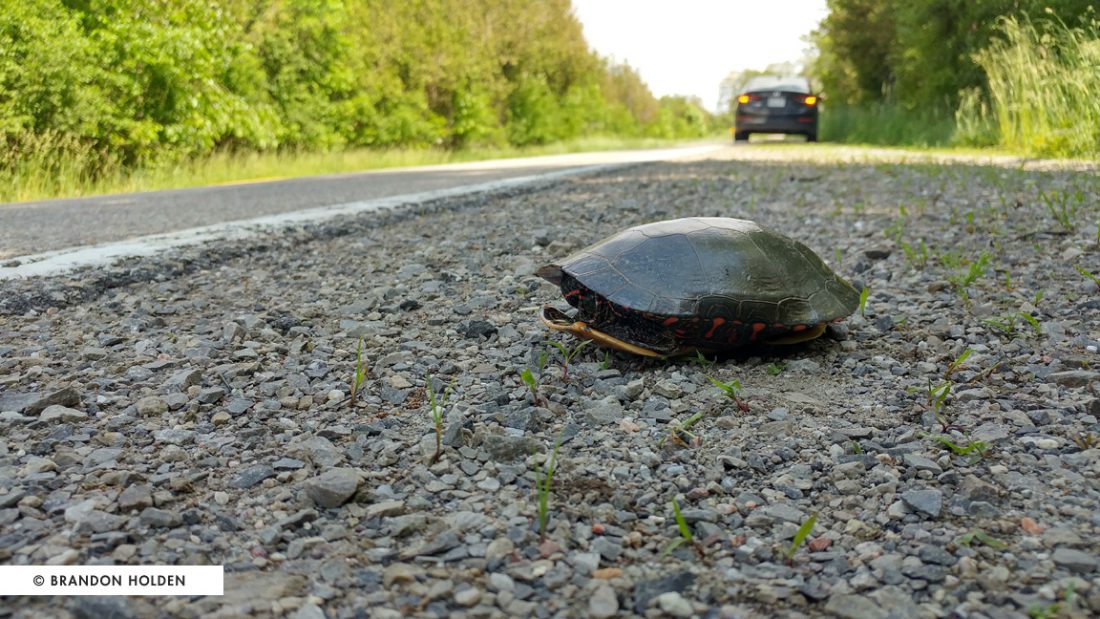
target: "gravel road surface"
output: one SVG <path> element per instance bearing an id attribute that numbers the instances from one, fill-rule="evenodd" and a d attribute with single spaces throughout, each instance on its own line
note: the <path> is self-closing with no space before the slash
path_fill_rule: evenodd
<path id="1" fill-rule="evenodd" d="M 703 160 L 643 165 L 563 180 L 556 185 L 439 201 L 402 212 L 299 227 L 237 243 L 208 245 L 57 278 L 0 282 L 0 564 L 225 565 L 225 596 L 203 598 L 19 598 L 0 601 L 0 614 L 18 617 L 766 617 L 927 618 L 1086 617 L 1100 614 L 1100 287 L 1085 273 L 1100 274 L 1097 171 L 1060 165 L 932 159 L 785 143 L 726 149 Z M 533 275 L 537 267 L 629 225 L 682 216 L 746 217 L 804 241 L 869 297 L 865 310 L 806 346 L 749 349 L 728 359 L 651 361 L 585 348 L 569 364 L 549 342 L 576 345 L 539 325 L 534 311 L 545 302 L 564 307 L 559 292 Z M 446 397 L 438 461 L 427 386 Z M 558 440 L 542 536 L 538 491 Z M 354 401 L 349 395 L 360 340 L 365 376 Z M 742 384 L 739 406 L 710 380 Z M 693 538 L 685 542 L 674 517 L 674 499 Z M 536 395 L 519 378 L 525 368 L 538 379 Z M 814 526 L 801 544 L 794 536 L 813 517 Z"/>

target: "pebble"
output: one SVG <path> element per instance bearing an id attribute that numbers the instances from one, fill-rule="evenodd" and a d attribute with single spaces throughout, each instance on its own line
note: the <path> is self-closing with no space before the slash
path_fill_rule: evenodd
<path id="1" fill-rule="evenodd" d="M 588 616 L 594 619 L 608 619 L 617 615 L 619 611 L 619 602 L 616 594 L 613 588 L 609 586 L 604 585 L 596 587 L 589 599 L 588 606 Z"/>
<path id="2" fill-rule="evenodd" d="M 317 505 L 327 508 L 333 508 L 338 507 L 350 499 L 356 491 L 361 480 L 361 476 L 358 470 L 350 468 L 333 468 L 308 481 L 305 486 L 306 492 Z"/>
<path id="3" fill-rule="evenodd" d="M 691 617 L 694 613 L 692 606 L 680 593 L 673 591 L 659 594 L 656 599 L 659 608 L 665 613 L 674 617 L 687 618 Z"/>

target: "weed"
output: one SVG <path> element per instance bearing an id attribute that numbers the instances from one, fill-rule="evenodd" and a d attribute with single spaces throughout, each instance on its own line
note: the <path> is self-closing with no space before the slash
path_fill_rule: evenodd
<path id="1" fill-rule="evenodd" d="M 989 535 L 982 530 L 977 528 L 972 528 L 969 532 L 956 539 L 956 544 L 970 547 L 972 543 L 977 542 L 996 550 L 1003 549 L 1007 547 L 1006 543 Z"/>
<path id="2" fill-rule="evenodd" d="M 609 350 L 605 350 L 603 359 L 602 360 L 600 366 L 602 370 L 606 370 L 610 369 L 611 365 L 611 354 Z"/>
<path id="3" fill-rule="evenodd" d="M 538 500 L 538 511 L 539 533 L 540 539 L 544 539 L 549 517 L 548 506 L 553 476 L 557 465 L 557 458 L 562 439 L 562 432 L 559 433 L 550 457 L 547 462 L 545 470 L 539 465 L 536 472 L 542 478 L 536 482 Z"/>
<path id="4" fill-rule="evenodd" d="M 356 363 L 355 371 L 350 384 L 350 400 L 353 405 L 356 400 L 357 395 L 366 377 L 367 369 L 362 357 L 362 349 L 363 341 L 361 336 L 358 341 Z"/>
<path id="5" fill-rule="evenodd" d="M 1009 338 L 1014 337 L 1016 328 L 1016 314 L 1007 314 L 997 318 L 986 319 L 981 322 L 996 329 Z"/>
<path id="6" fill-rule="evenodd" d="M 972 461 L 980 460 L 988 455 L 990 448 L 988 444 L 982 441 L 970 441 L 965 446 L 961 446 L 953 442 L 947 437 L 943 435 L 935 435 L 930 437 L 931 439 L 958 456 L 970 456 Z"/>
<path id="7" fill-rule="evenodd" d="M 988 265 L 991 255 L 987 252 L 982 252 L 976 260 L 971 261 L 965 270 L 961 270 L 953 274 L 948 276 L 948 280 L 966 306 L 970 306 L 969 288 L 976 280 L 984 274 Z"/>
<path id="8" fill-rule="evenodd" d="M 541 397 L 539 393 L 539 385 L 538 381 L 535 377 L 530 368 L 524 368 L 520 373 L 520 377 L 523 382 L 528 388 L 536 405 L 541 401 Z"/>
<path id="9" fill-rule="evenodd" d="M 944 376 L 944 380 L 950 380 L 952 375 L 957 371 L 963 367 L 966 360 L 974 351 L 970 348 L 966 348 L 959 356 L 950 363 L 945 371 Z"/>
<path id="10" fill-rule="evenodd" d="M 659 446 L 663 446 L 666 440 L 670 439 L 675 443 L 683 447 L 698 446 L 702 442 L 701 438 L 691 432 L 690 429 L 700 421 L 706 414 L 702 411 L 698 411 L 682 422 L 674 422 L 669 425 L 669 433 L 658 442 Z M 680 436 L 681 434 L 687 437 L 689 441 L 686 441 Z"/>
<path id="11" fill-rule="evenodd" d="M 1075 585 L 1071 580 L 1067 585 L 1063 593 L 1062 600 L 1045 606 L 1039 603 L 1036 603 L 1029 607 L 1027 612 L 1030 619 L 1053 619 L 1061 615 L 1064 608 L 1073 608 L 1075 601 Z"/>
<path id="12" fill-rule="evenodd" d="M 850 449 L 851 453 L 855 455 L 859 455 L 863 454 L 863 449 L 861 445 L 858 441 L 853 440 L 850 445 Z"/>
<path id="13" fill-rule="evenodd" d="M 682 514 L 678 503 L 674 496 L 671 501 L 674 518 L 680 534 L 680 538 L 671 543 L 662 554 L 666 556 L 684 544 L 690 544 L 694 542 L 694 537 L 690 527 L 687 523 Z"/>
<path id="14" fill-rule="evenodd" d="M 772 376 L 777 376 L 785 370 L 785 364 L 770 363 L 766 368 L 766 373 Z"/>
<path id="15" fill-rule="evenodd" d="M 735 401 L 739 409 L 743 412 L 747 412 L 749 408 L 748 404 L 739 397 L 742 390 L 742 384 L 737 378 L 733 379 L 727 383 L 725 383 L 709 375 L 705 375 L 710 382 L 721 389 L 725 393 L 727 397 Z"/>
<path id="16" fill-rule="evenodd" d="M 548 345 L 553 347 L 559 351 L 562 357 L 561 365 L 563 372 L 563 380 L 568 381 L 569 366 L 572 360 L 585 348 L 592 343 L 591 340 L 583 340 L 570 349 L 559 342 L 554 341 L 548 342 Z"/>
<path id="17" fill-rule="evenodd" d="M 1079 433 L 1072 437 L 1071 438 L 1072 442 L 1082 451 L 1094 448 L 1100 447 L 1100 436 L 1091 432 L 1084 433 Z"/>
<path id="18" fill-rule="evenodd" d="M 786 555 L 788 562 L 792 561 L 795 554 L 808 537 L 816 523 L 816 515 L 811 515 L 799 528 L 796 533 L 789 548 L 783 553 Z"/>
<path id="19" fill-rule="evenodd" d="M 1098 277 L 1083 267 L 1079 265 L 1075 265 L 1075 269 L 1082 275 L 1091 280 L 1097 287 L 1100 291 L 1100 277 Z"/>
<path id="20" fill-rule="evenodd" d="M 922 270 L 926 267 L 929 260 L 929 250 L 924 240 L 921 240 L 916 248 L 905 242 L 900 243 L 902 250 L 908 262 L 915 268 Z"/>
<path id="21" fill-rule="evenodd" d="M 1040 189 L 1039 196 L 1051 213 L 1052 217 L 1068 232 L 1074 232 L 1076 228 L 1075 220 L 1079 206 L 1084 200 L 1083 192 L 1079 189 L 1073 196 L 1074 200 L 1071 204 L 1071 197 L 1068 192 L 1055 190 L 1048 193 Z"/>
<path id="22" fill-rule="evenodd" d="M 696 351 L 696 357 L 692 361 L 705 369 L 707 369 L 715 364 L 716 361 L 713 359 L 707 359 L 700 351 Z"/>
<path id="23" fill-rule="evenodd" d="M 859 301 L 859 309 L 861 317 L 866 318 L 865 312 L 866 308 L 867 301 L 869 296 L 869 289 L 865 285 L 861 291 Z"/>
<path id="24" fill-rule="evenodd" d="M 442 450 L 443 422 L 447 399 L 452 391 L 453 386 L 453 382 L 445 387 L 440 397 L 437 398 L 432 377 L 429 373 L 426 382 L 426 389 L 429 401 L 430 411 L 434 426 L 436 438 L 436 450 L 430 462 L 433 464 L 439 460 Z"/>
<path id="25" fill-rule="evenodd" d="M 1033 334 L 1038 338 L 1041 334 L 1041 328 L 1038 318 L 1027 312 L 1021 311 L 1017 315 L 1021 318 L 1032 328 Z"/>

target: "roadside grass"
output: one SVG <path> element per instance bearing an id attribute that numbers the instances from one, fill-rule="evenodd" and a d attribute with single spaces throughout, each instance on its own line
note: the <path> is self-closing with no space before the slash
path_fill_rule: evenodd
<path id="1" fill-rule="evenodd" d="M 658 148 L 700 141 L 635 138 L 591 137 L 534 147 L 515 148 L 425 149 L 358 149 L 324 152 L 224 152 L 200 159 L 171 164 L 153 165 L 132 169 L 94 149 L 58 134 L 52 135 L 13 137 L 0 151 L 0 202 L 24 201 L 262 181 L 306 176 L 361 172 L 368 170 L 595 151 Z"/>
<path id="2" fill-rule="evenodd" d="M 955 121 L 951 112 L 940 109 L 926 109 L 908 110 L 900 106 L 891 104 L 845 105 L 840 104 L 826 105 L 821 109 L 819 134 L 822 141 L 850 144 L 865 144 L 870 145 L 932 147 L 951 145 L 955 129 Z"/>

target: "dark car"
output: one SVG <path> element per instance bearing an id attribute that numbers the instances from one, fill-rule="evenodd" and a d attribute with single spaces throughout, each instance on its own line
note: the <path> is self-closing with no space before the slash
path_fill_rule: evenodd
<path id="1" fill-rule="evenodd" d="M 819 98 L 813 93 L 808 79 L 800 76 L 788 77 L 766 76 L 751 79 L 738 97 L 735 115 L 734 140 L 739 141 L 748 140 L 750 133 L 773 133 L 802 134 L 811 142 L 817 141 L 818 114 Z"/>

